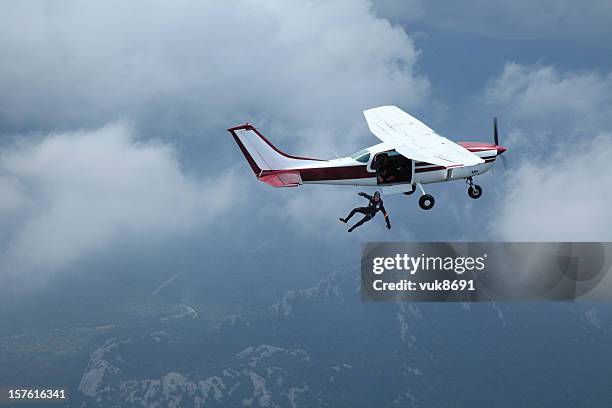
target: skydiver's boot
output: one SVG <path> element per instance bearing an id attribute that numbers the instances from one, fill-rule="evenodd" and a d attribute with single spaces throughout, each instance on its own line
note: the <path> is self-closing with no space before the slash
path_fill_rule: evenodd
<path id="1" fill-rule="evenodd" d="M 353 215 L 357 212 L 356 209 L 353 209 L 346 218 L 339 218 L 340 221 L 346 223 L 351 219 Z"/>

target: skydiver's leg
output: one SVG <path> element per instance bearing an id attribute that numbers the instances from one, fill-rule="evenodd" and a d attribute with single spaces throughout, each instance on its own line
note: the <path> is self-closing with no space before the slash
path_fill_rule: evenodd
<path id="1" fill-rule="evenodd" d="M 340 221 L 347 223 L 354 214 L 358 212 L 361 213 L 365 214 L 367 209 L 364 207 L 359 207 L 353 209 L 346 218 L 340 218 Z"/>
<path id="2" fill-rule="evenodd" d="M 348 232 L 351 232 L 356 228 L 360 226 L 366 222 L 371 220 L 373 217 L 370 215 L 365 215 L 363 218 L 350 228 L 349 228 Z"/>

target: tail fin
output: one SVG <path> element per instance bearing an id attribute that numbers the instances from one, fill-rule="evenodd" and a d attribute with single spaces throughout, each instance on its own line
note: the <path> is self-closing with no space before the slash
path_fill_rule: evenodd
<path id="1" fill-rule="evenodd" d="M 249 124 L 246 124 L 228 129 L 234 138 L 255 174 L 258 178 L 273 171 L 283 170 L 293 168 L 304 165 L 308 165 L 308 161 L 324 161 L 324 160 L 288 155 L 277 148 L 270 142 L 253 126 Z"/>

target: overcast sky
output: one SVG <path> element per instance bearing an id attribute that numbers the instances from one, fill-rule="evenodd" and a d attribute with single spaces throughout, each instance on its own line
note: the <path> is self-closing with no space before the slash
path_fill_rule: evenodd
<path id="1" fill-rule="evenodd" d="M 388 0 L 373 0 L 379 14 L 395 22 L 406 23 L 424 23 L 435 27 L 480 34 L 500 38 L 510 38 L 533 39 L 541 38 L 562 39 L 579 42 L 596 44 L 610 48 L 609 40 L 612 35 L 612 29 L 609 23 L 612 17 L 612 3 L 606 0 L 589 0 L 582 2 L 576 2 L 572 0 L 473 0 L 459 7 L 454 2 L 447 0 L 410 0 L 406 1 Z"/>
<path id="2" fill-rule="evenodd" d="M 612 147 L 612 69 L 598 55 L 609 55 L 611 5 L 604 1 L 587 2 L 578 9 L 574 2 L 470 2 L 459 8 L 448 2 L 338 0 L 314 1 L 243 1 L 209 2 L 183 0 L 175 2 L 76 2 L 8 1 L 0 8 L 0 273 L 13 280 L 27 279 L 42 285 L 49 277 L 88 257 L 111 257 L 131 246 L 203 247 L 219 255 L 227 242 L 238 248 L 254 240 L 272 240 L 278 247 L 301 245 L 307 253 L 314 240 L 351 262 L 358 259 L 359 242 L 373 240 L 612 240 L 612 174 L 607 167 Z M 306 187 L 278 191 L 257 183 L 225 129 L 249 120 L 286 151 L 328 158 L 348 154 L 377 140 L 367 132 L 361 110 L 383 104 L 394 104 L 427 120 L 454 140 L 491 140 L 491 116 L 499 115 L 502 143 L 508 145 L 509 168 L 482 177 L 484 197 L 476 202 L 467 198 L 463 183 L 430 187 L 438 202 L 431 214 L 421 211 L 413 198 L 389 197 L 386 202 L 394 228 L 388 233 L 377 219 L 349 237 L 336 219 L 361 202 L 354 188 Z M 465 47 L 477 48 L 488 42 L 518 49 L 513 59 L 481 53 L 471 54 L 470 63 L 446 64 L 443 57 L 457 52 L 457 45 L 435 39 L 441 29 L 476 34 Z M 571 52 L 581 56 L 580 70 L 555 62 L 572 58 Z M 566 55 L 549 54 L 547 46 L 562 41 Z M 445 72 L 460 80 L 442 86 Z"/>

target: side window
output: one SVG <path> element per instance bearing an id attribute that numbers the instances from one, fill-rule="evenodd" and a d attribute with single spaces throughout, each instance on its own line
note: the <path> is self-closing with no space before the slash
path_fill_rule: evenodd
<path id="1" fill-rule="evenodd" d="M 357 161 L 362 163 L 366 163 L 368 162 L 370 157 L 370 153 L 366 153 L 366 154 L 360 156 L 355 159 Z"/>

